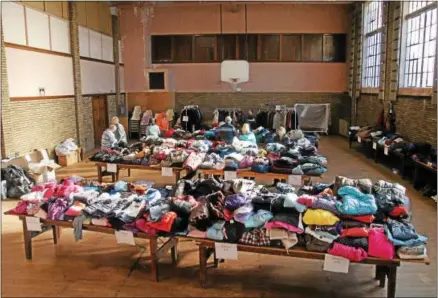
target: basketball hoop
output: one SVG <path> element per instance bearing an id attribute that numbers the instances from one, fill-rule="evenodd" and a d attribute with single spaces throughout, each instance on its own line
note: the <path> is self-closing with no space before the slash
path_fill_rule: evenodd
<path id="1" fill-rule="evenodd" d="M 230 84 L 234 92 L 240 92 L 241 89 L 238 85 L 242 83 L 248 82 L 249 78 L 249 65 L 248 61 L 242 60 L 226 60 L 221 63 L 221 81 L 226 82 Z"/>
<path id="2" fill-rule="evenodd" d="M 238 79 L 236 78 L 231 78 L 230 81 L 231 79 L 231 84 L 234 91 L 237 91 L 238 89 Z"/>

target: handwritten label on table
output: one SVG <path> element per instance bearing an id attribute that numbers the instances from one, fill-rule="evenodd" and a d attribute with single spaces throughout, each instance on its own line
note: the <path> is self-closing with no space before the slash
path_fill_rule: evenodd
<path id="1" fill-rule="evenodd" d="M 376 150 L 377 148 L 377 143 L 375 142 L 373 142 L 373 149 Z"/>
<path id="2" fill-rule="evenodd" d="M 40 222 L 40 218 L 36 217 L 30 217 L 26 216 L 25 218 L 26 222 L 26 226 L 28 231 L 37 231 L 41 232 L 42 230 L 41 224 Z"/>
<path id="3" fill-rule="evenodd" d="M 237 173 L 234 171 L 224 171 L 224 179 L 227 180 L 232 180 L 237 178 Z"/>
<path id="4" fill-rule="evenodd" d="M 183 120 L 182 118 L 183 122 L 188 122 L 189 121 L 189 117 L 187 116 L 183 116 Z"/>
<path id="5" fill-rule="evenodd" d="M 173 176 L 173 172 L 172 168 L 167 167 L 163 167 L 161 168 L 162 172 L 162 176 L 167 176 L 171 177 Z"/>
<path id="6" fill-rule="evenodd" d="M 238 259 L 237 246 L 236 244 L 222 243 L 215 242 L 215 248 L 216 258 L 219 259 L 227 259 L 236 260 Z"/>
<path id="7" fill-rule="evenodd" d="M 302 176 L 300 175 L 288 175 L 288 184 L 292 185 L 293 186 L 301 186 L 302 182 Z"/>
<path id="8" fill-rule="evenodd" d="M 361 139 L 362 138 L 358 137 L 357 138 L 358 143 L 361 143 Z"/>
<path id="9" fill-rule="evenodd" d="M 117 171 L 117 166 L 116 164 L 112 164 L 108 163 L 106 169 L 107 167 L 107 171 L 112 173 L 116 173 Z"/>
<path id="10" fill-rule="evenodd" d="M 135 242 L 133 234 L 131 231 L 115 231 L 115 233 L 116 239 L 118 244 L 126 244 L 135 246 Z"/>
<path id="11" fill-rule="evenodd" d="M 350 261 L 347 259 L 341 257 L 335 256 L 329 254 L 325 254 L 324 265 L 323 269 L 324 271 L 328 271 L 342 273 L 348 273 Z"/>
<path id="12" fill-rule="evenodd" d="M 388 146 L 384 146 L 384 154 L 387 155 L 389 154 L 389 147 Z"/>

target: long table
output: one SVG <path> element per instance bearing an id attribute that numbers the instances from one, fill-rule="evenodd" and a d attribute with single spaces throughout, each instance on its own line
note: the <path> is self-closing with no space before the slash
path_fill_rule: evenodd
<path id="1" fill-rule="evenodd" d="M 107 168 L 108 163 L 116 166 L 116 172 L 112 174 L 112 182 L 119 180 L 119 174 L 120 170 L 127 169 L 128 171 L 128 177 L 129 177 L 131 173 L 131 169 L 144 170 L 159 172 L 162 171 L 162 167 L 154 167 L 138 165 L 126 164 L 116 163 L 94 162 L 97 169 L 98 182 L 102 183 L 103 174 L 104 172 L 103 168 Z M 172 171 L 175 175 L 176 182 L 180 179 L 181 172 L 185 169 L 181 168 L 172 167 Z"/>
<path id="2" fill-rule="evenodd" d="M 158 282 L 159 280 L 158 260 L 171 249 L 172 264 L 176 265 L 178 258 L 178 239 L 174 237 L 165 237 L 169 238 L 164 244 L 158 247 L 158 239 L 161 237 L 153 236 L 141 232 L 133 233 L 134 238 L 147 239 L 149 242 L 150 258 L 151 276 L 152 280 Z M 32 258 L 32 239 L 50 230 L 53 232 L 53 241 L 55 245 L 59 242 L 61 228 L 73 228 L 73 222 L 44 219 L 40 219 L 40 221 L 43 225 L 42 232 L 33 232 L 28 230 L 25 218 L 25 216 L 18 216 L 21 221 L 22 221 L 25 253 L 26 259 L 31 260 Z M 82 230 L 110 234 L 115 234 L 115 229 L 107 227 L 92 225 L 83 225 Z"/>
<path id="3" fill-rule="evenodd" d="M 375 265 L 375 279 L 379 281 L 379 287 L 385 287 L 386 280 L 388 282 L 387 293 L 388 298 L 395 298 L 396 289 L 397 267 L 399 267 L 402 262 L 416 263 L 430 265 L 430 259 L 428 258 L 421 260 L 402 260 L 398 258 L 390 260 L 372 257 L 369 257 L 360 262 L 354 262 L 361 264 Z M 325 253 L 307 251 L 303 248 L 293 248 L 288 250 L 274 247 L 262 247 L 239 244 L 237 244 L 237 251 L 269 255 L 273 255 L 305 259 L 325 260 Z M 214 267 L 217 268 L 222 260 L 218 260 L 216 257 L 215 248 L 215 241 L 207 239 L 195 239 L 199 249 L 200 275 L 200 283 L 201 287 L 207 287 L 207 261 L 213 254 L 214 258 Z"/>
<path id="4" fill-rule="evenodd" d="M 242 178 L 253 178 L 266 179 L 264 180 L 273 179 L 271 180 L 277 179 L 281 181 L 283 180 L 287 182 L 290 175 L 289 174 L 275 173 L 270 172 L 266 173 L 259 173 L 255 172 L 245 169 L 241 169 L 236 171 L 236 176 Z M 198 173 L 205 178 L 209 176 L 224 176 L 225 170 L 207 169 L 198 169 Z M 315 176 L 301 175 L 301 184 L 304 184 L 308 182 L 313 178 L 322 178 L 322 176 Z"/>

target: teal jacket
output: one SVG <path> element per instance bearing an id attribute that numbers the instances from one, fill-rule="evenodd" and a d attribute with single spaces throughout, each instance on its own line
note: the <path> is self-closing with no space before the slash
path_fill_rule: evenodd
<path id="1" fill-rule="evenodd" d="M 253 132 L 248 132 L 245 134 L 240 134 L 239 136 L 239 140 L 246 141 L 256 144 L 257 142 L 256 143 L 256 138 Z"/>

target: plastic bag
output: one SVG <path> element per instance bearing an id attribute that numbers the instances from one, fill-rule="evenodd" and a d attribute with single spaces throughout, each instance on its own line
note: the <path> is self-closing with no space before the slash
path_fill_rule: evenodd
<path id="1" fill-rule="evenodd" d="M 0 196 L 2 200 L 3 200 L 7 198 L 7 182 L 8 181 L 4 180 L 2 181 L 1 182 Z"/>
<path id="2" fill-rule="evenodd" d="M 78 149 L 78 146 L 75 144 L 73 139 L 71 138 L 70 138 L 61 143 L 56 146 L 55 151 L 58 157 L 59 156 L 63 156 L 68 155 Z"/>

